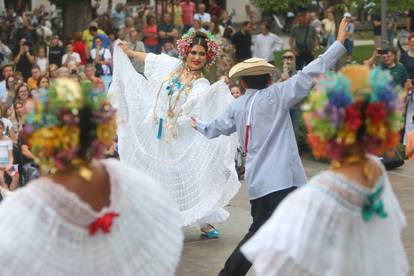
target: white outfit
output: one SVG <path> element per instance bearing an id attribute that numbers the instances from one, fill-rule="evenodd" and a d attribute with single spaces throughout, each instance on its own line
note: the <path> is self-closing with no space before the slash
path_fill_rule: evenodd
<path id="1" fill-rule="evenodd" d="M 104 208 L 99 212 L 94 211 L 74 193 L 70 192 L 60 185 L 47 178 L 41 178 L 32 182 L 27 186 L 8 196 L 0 205 L 0 255 L 1 276 L 41 276 L 45 275 L 62 276 L 84 276 L 97 275 L 108 276 L 153 275 L 158 276 L 173 275 L 179 260 L 183 241 L 183 236 L 179 220 L 179 215 L 176 205 L 157 182 L 140 172 L 115 160 L 101 161 L 109 175 L 111 185 L 110 206 Z M 114 218 L 110 233 L 105 234 L 100 230 L 91 236 L 88 231 L 88 226 L 103 214 L 114 211 L 120 214 Z"/>
<path id="2" fill-rule="evenodd" d="M 70 62 L 69 60 L 68 65 L 76 65 L 80 64 L 81 61 L 80 56 L 77 52 L 73 52 L 71 55 L 67 54 L 63 55 L 62 60 L 62 64 L 65 64 L 68 58 L 70 58 Z"/>
<path id="3" fill-rule="evenodd" d="M 368 275 L 387 276 L 393 275 L 398 276 L 407 275 L 409 269 L 405 252 L 401 239 L 401 230 L 407 223 L 393 191 L 386 173 L 383 168 L 383 174 L 372 190 L 359 185 L 341 174 L 330 171 L 325 171 L 312 178 L 308 184 L 292 193 L 281 203 L 272 216 L 259 230 L 241 249 L 244 255 L 251 261 L 258 276 L 287 275 L 328 276 L 332 275 L 339 276 L 364 276 Z M 368 197 L 382 185 L 383 189 L 381 196 L 387 217 L 383 218 L 374 213 L 368 222 L 363 219 L 362 208 Z"/>
<path id="4" fill-rule="evenodd" d="M 9 160 L 8 157 L 9 151 L 12 151 L 13 149 L 13 145 L 11 140 L 7 137 L 3 137 L 0 141 L 0 165 L 7 165 L 9 164 Z"/>
<path id="5" fill-rule="evenodd" d="M 205 12 L 205 13 L 202 14 L 198 13 L 194 14 L 194 20 L 198 20 L 202 22 L 202 23 L 205 22 L 211 22 L 211 16 L 210 14 Z"/>
<path id="6" fill-rule="evenodd" d="M 273 33 L 269 33 L 266 35 L 260 33 L 256 36 L 255 41 L 253 55 L 255 57 L 264 59 L 269 62 L 275 60 L 275 58 L 274 53 L 277 51 L 282 50 L 283 46 L 283 40 L 279 37 Z"/>
<path id="7" fill-rule="evenodd" d="M 113 81 L 109 91 L 111 100 L 118 110 L 118 130 L 120 157 L 122 161 L 145 171 L 163 184 L 165 188 L 178 204 L 182 215 L 182 225 L 200 226 L 206 223 L 212 223 L 221 222 L 227 219 L 229 215 L 223 208 L 238 191 L 240 184 L 235 170 L 234 157 L 236 149 L 236 137 L 225 137 L 215 140 L 208 140 L 191 128 L 190 115 L 208 120 L 213 118 L 226 109 L 232 98 L 227 86 L 222 80 L 210 86 L 208 81 L 204 78 L 197 79 L 193 84 L 191 90 L 182 93 L 176 92 L 168 96 L 168 85 L 167 76 L 181 65 L 181 60 L 165 55 L 147 54 L 144 73 L 146 79 L 134 70 L 128 58 L 117 45 L 114 50 L 114 70 Z M 173 106 L 173 117 L 169 116 L 168 108 Z"/>
<path id="8" fill-rule="evenodd" d="M 46 74 L 48 69 L 48 58 L 36 58 L 36 65 L 38 65 L 40 69 L 41 73 L 42 74 Z M 66 62 L 66 59 L 65 60 Z"/>
<path id="9" fill-rule="evenodd" d="M 112 56 L 110 50 L 107 48 L 101 48 L 99 52 L 99 55 L 104 58 L 102 59 L 107 62 L 111 61 Z M 105 64 L 103 64 L 102 67 L 104 74 L 105 75 L 109 75 L 111 74 L 111 70 L 109 66 Z M 91 51 L 91 57 L 94 61 L 96 57 L 96 48 L 93 48 Z"/>

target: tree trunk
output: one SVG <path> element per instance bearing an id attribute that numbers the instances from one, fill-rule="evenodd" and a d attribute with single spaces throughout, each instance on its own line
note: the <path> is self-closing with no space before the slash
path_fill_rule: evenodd
<path id="1" fill-rule="evenodd" d="M 66 1 L 62 4 L 63 18 L 63 35 L 65 40 L 72 38 L 75 32 L 82 31 L 86 28 L 92 19 L 92 8 L 90 0 L 85 0 L 83 1 Z"/>

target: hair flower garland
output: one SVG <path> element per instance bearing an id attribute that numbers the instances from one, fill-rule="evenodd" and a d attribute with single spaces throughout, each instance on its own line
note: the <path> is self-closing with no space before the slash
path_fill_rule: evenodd
<path id="1" fill-rule="evenodd" d="M 52 173 L 70 166 L 76 166 L 82 161 L 88 161 L 94 158 L 101 158 L 105 148 L 111 144 L 116 133 L 115 112 L 103 93 L 92 90 L 91 82 L 85 81 L 79 86 L 75 81 L 68 79 L 57 79 L 50 86 L 48 91 L 41 97 L 35 100 L 25 115 L 25 125 L 23 131 L 25 137 L 35 157 L 35 161 L 40 167 L 42 173 Z"/>
<path id="2" fill-rule="evenodd" d="M 340 73 L 328 73 L 319 82 L 308 98 L 307 102 L 303 105 L 304 113 L 304 120 L 308 133 L 308 141 L 316 157 L 325 157 L 335 160 L 341 159 L 349 147 L 358 145 L 368 153 L 379 155 L 398 144 L 399 138 L 399 131 L 402 126 L 401 97 L 401 88 L 392 86 L 392 78 L 389 72 L 383 71 L 379 68 L 375 68 L 370 71 L 367 67 L 359 65 L 346 66 Z"/>
<path id="3" fill-rule="evenodd" d="M 185 34 L 180 38 L 182 39 L 177 40 L 177 47 L 180 59 L 181 58 L 182 59 L 186 58 L 190 51 L 191 51 L 193 40 L 197 35 L 201 36 L 199 32 L 190 32 Z M 210 65 L 214 65 L 216 61 L 220 51 L 220 47 L 218 42 L 213 34 L 209 33 L 206 34 L 202 33 L 206 36 L 207 48 L 208 46 L 207 53 L 207 64 Z"/>

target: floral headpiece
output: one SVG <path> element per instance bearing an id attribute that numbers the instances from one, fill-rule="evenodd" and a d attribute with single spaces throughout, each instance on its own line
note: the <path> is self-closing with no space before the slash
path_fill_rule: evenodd
<path id="1" fill-rule="evenodd" d="M 208 65 L 212 65 L 215 63 L 220 50 L 220 47 L 214 35 L 210 33 L 207 33 L 206 36 L 207 36 L 206 40 L 208 49 L 207 52 L 207 63 Z M 191 33 L 184 34 L 181 39 L 177 40 L 177 47 L 180 58 L 185 58 L 191 50 L 192 46 L 191 46 L 194 38 L 196 37 L 197 33 L 198 32 L 189 32 Z"/>
<path id="2" fill-rule="evenodd" d="M 329 73 L 322 79 L 311 93 L 307 102 L 303 107 L 304 111 L 304 119 L 308 133 L 307 137 L 315 157 L 326 157 L 333 160 L 339 160 L 347 154 L 346 149 L 357 144 L 367 153 L 379 155 L 396 146 L 399 141 L 399 131 L 402 126 L 402 112 L 401 89 L 392 85 L 392 77 L 388 71 L 383 71 L 377 67 L 371 70 L 367 67 L 360 65 L 346 66 L 340 73 Z"/>
<path id="3" fill-rule="evenodd" d="M 49 89 L 42 92 L 39 98 L 34 101 L 25 116 L 25 125 L 23 131 L 25 137 L 35 157 L 35 161 L 40 167 L 42 174 L 53 173 L 71 166 L 76 167 L 89 161 L 94 158 L 102 158 L 104 151 L 113 141 L 116 131 L 115 109 L 111 106 L 104 93 L 100 91 L 93 91 L 91 83 L 87 80 L 80 85 L 71 79 L 58 79 L 50 85 Z M 80 125 L 81 120 L 89 120 L 88 129 Z"/>

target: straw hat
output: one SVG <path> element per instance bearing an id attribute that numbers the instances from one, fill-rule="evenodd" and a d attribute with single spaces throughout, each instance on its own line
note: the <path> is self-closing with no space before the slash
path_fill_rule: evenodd
<path id="1" fill-rule="evenodd" d="M 229 78 L 234 78 L 244 76 L 254 76 L 258 75 L 271 74 L 277 71 L 276 67 L 270 64 L 265 60 L 260 58 L 251 58 L 239 63 L 232 67 L 229 73 Z"/>

